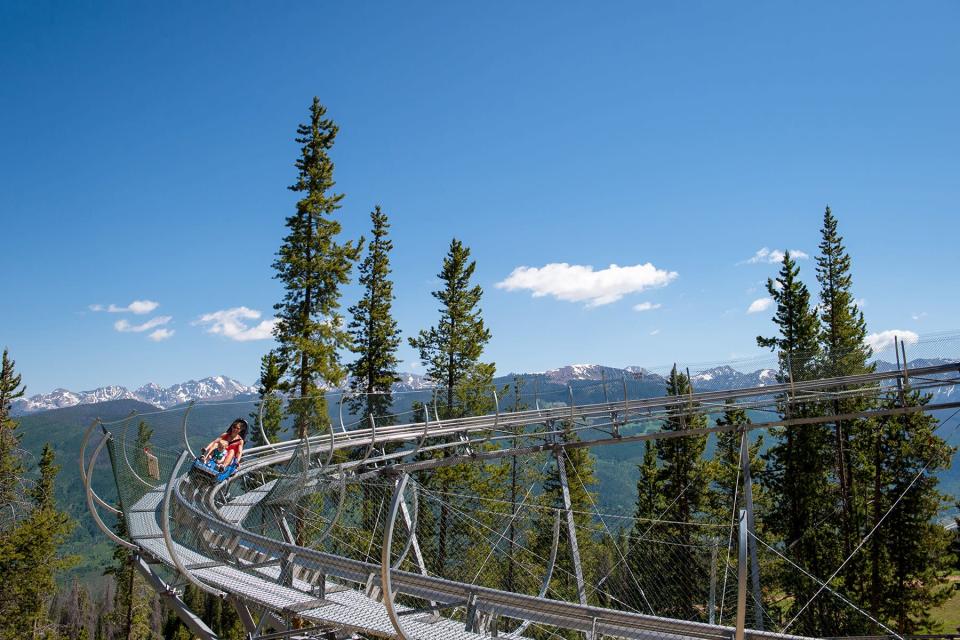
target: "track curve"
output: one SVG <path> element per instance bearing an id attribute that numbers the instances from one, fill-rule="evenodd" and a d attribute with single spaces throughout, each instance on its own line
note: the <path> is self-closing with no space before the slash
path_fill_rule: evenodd
<path id="1" fill-rule="evenodd" d="M 646 640 L 737 638 L 736 628 L 642 614 L 545 597 L 557 550 L 557 528 L 544 587 L 535 595 L 512 592 L 434 575 L 426 571 L 417 542 L 417 490 L 409 475 L 421 470 L 500 457 L 690 434 L 683 433 L 622 435 L 620 428 L 629 423 L 659 420 L 671 412 L 710 413 L 721 403 L 734 400 L 747 409 L 802 402 L 819 394 L 858 396 L 886 394 L 903 375 L 897 371 L 738 390 L 695 394 L 682 398 L 653 398 L 554 408 L 449 420 L 429 420 L 401 425 L 368 427 L 248 449 L 237 475 L 218 485 L 206 484 L 182 469 L 190 456 L 188 442 L 168 475 L 153 484 L 133 471 L 125 448 L 119 457 L 108 430 L 87 463 L 86 448 L 97 421 L 86 432 L 81 449 L 81 472 L 94 521 L 115 542 L 131 548 L 149 563 L 160 564 L 207 592 L 254 609 L 258 616 L 242 616 L 252 636 L 266 631 L 306 633 L 304 628 L 409 640 L 496 637 L 518 638 L 534 624 L 576 632 L 592 639 L 601 635 Z M 370 536 L 370 544 L 380 541 L 379 554 L 332 553 L 316 548 L 343 514 L 346 497 L 374 490 L 391 503 L 379 537 Z M 120 539 L 103 522 L 97 508 L 114 509 L 92 490 L 92 476 L 103 447 L 109 448 L 117 482 L 121 484 L 118 467 L 125 463 L 145 487 L 123 504 L 129 540 Z M 302 531 L 282 518 L 268 523 L 264 504 L 275 514 L 296 508 L 305 496 L 329 515 L 319 518 L 325 528 L 306 545 Z M 932 386 L 957 383 L 958 362 L 911 371 L 912 375 Z M 588 441 L 563 439 L 573 433 L 595 429 L 598 421 L 611 429 L 609 438 Z M 794 636 L 747 629 L 742 636 L 759 640 Z M 498 621 L 514 620 L 513 631 L 498 628 Z M 956 408 L 960 403 L 945 403 L 920 409 Z M 780 420 L 749 427 L 764 428 L 789 422 Z M 885 411 L 889 414 L 919 409 L 903 407 Z M 696 433 L 724 431 L 716 426 Z"/>

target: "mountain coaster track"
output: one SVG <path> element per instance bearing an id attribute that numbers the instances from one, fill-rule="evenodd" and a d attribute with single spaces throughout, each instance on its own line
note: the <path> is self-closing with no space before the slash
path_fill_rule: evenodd
<path id="1" fill-rule="evenodd" d="M 640 441 L 843 421 L 864 417 L 960 408 L 960 401 L 914 406 L 903 403 L 903 390 L 934 390 L 960 383 L 960 363 L 750 388 L 631 400 L 616 401 L 574 406 L 553 407 L 446 420 L 430 419 L 426 408 L 423 422 L 340 431 L 248 449 L 237 474 L 215 486 L 186 472 L 192 459 L 184 414 L 182 454 L 163 455 L 159 480 L 133 470 L 125 436 L 117 440 L 106 427 L 88 462 L 85 451 L 97 421 L 86 430 L 79 456 L 89 511 L 106 536 L 133 552 L 135 565 L 195 635 L 209 640 L 217 637 L 183 602 L 172 583 L 182 581 L 234 603 L 251 638 L 376 636 L 403 640 L 504 638 L 518 640 L 539 629 L 568 630 L 594 640 L 600 635 L 642 640 L 800 638 L 746 627 L 747 518 L 741 517 L 736 626 L 723 626 L 587 604 L 563 459 L 567 450 Z M 565 496 L 568 534 L 578 586 L 578 603 L 546 597 L 557 560 L 561 510 L 556 512 L 551 550 L 537 593 L 518 593 L 430 573 L 418 537 L 421 488 L 411 474 L 448 466 L 538 454 L 555 455 Z M 718 413 L 729 404 L 757 412 L 776 412 L 776 421 L 636 433 L 627 427 Z M 346 500 L 364 491 L 359 508 L 372 510 L 376 497 L 387 510 L 378 512 L 366 553 L 356 546 L 339 554 L 321 550 L 322 544 L 348 546 L 333 528 L 345 526 Z M 902 402 L 842 415 L 802 417 L 803 404 L 841 399 L 898 397 Z M 121 503 L 119 511 L 92 490 L 92 475 L 104 447 L 109 451 Z M 100 518 L 98 507 L 125 519 L 129 540 L 118 537 Z M 168 582 L 161 579 L 159 568 L 174 575 Z M 596 439 L 570 437 L 588 432 Z M 478 577 L 494 551 L 492 546 Z M 511 525 L 519 512 L 515 504 Z"/>

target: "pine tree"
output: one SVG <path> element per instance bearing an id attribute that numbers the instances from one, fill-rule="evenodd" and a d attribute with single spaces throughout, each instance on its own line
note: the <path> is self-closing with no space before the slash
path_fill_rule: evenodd
<path id="1" fill-rule="evenodd" d="M 811 308 L 809 291 L 799 278 L 799 268 L 787 250 L 784 256 L 781 268 L 776 280 L 768 278 L 767 291 L 777 306 L 773 320 L 780 334 L 772 338 L 757 337 L 758 346 L 776 351 L 778 355 L 781 381 L 801 381 L 816 377 L 819 354 L 817 317 Z"/>
<path id="2" fill-rule="evenodd" d="M 660 475 L 656 442 L 648 439 L 644 444 L 644 455 L 638 469 L 640 474 L 637 484 L 637 497 L 635 505 L 635 520 L 634 530 L 640 537 L 652 522 L 661 518 L 666 504 L 663 491 L 663 482 Z"/>
<path id="3" fill-rule="evenodd" d="M 699 615 L 697 609 L 705 604 L 707 599 L 707 567 L 696 550 L 699 541 L 692 525 L 697 520 L 702 518 L 707 506 L 708 470 L 703 456 L 706 446 L 706 435 L 662 439 L 657 446 L 659 461 L 659 478 L 667 505 L 661 518 L 668 522 L 659 528 L 661 538 L 674 546 L 669 562 L 664 563 L 662 578 L 667 592 L 663 615 L 688 619 Z M 698 406 L 687 399 L 692 391 L 688 377 L 678 371 L 675 364 L 667 381 L 666 394 L 677 398 L 677 402 L 669 407 L 663 431 L 672 432 L 706 428 L 706 416 L 683 415 Z"/>
<path id="4" fill-rule="evenodd" d="M 872 353 L 865 341 L 867 332 L 865 320 L 854 299 L 852 291 L 851 259 L 837 230 L 837 220 L 826 206 L 821 232 L 820 253 L 817 259 L 817 279 L 820 284 L 820 333 L 821 359 L 819 368 L 825 377 L 856 375 L 872 371 L 874 367 L 868 361 Z M 857 444 L 869 441 L 866 433 L 861 439 L 857 434 L 864 429 L 864 420 L 842 422 L 838 420 L 834 425 L 834 456 L 842 509 L 842 529 L 845 555 L 851 554 L 862 527 L 865 500 L 857 498 L 857 477 L 870 478 L 869 470 L 855 464 L 855 460 L 869 459 L 869 453 L 861 455 L 851 449 Z M 869 404 L 861 399 L 834 399 L 830 407 L 835 415 L 863 411 Z M 858 564 L 852 562 L 844 575 L 844 582 L 856 591 L 863 591 L 855 584 Z M 849 633 L 861 633 L 864 629 L 849 629 Z"/>
<path id="5" fill-rule="evenodd" d="M 830 208 L 826 207 L 821 232 L 820 253 L 817 259 L 817 279 L 820 284 L 820 343 L 822 351 L 821 371 L 825 376 L 830 377 L 861 374 L 870 372 L 875 368 L 867 362 L 873 353 L 865 341 L 867 330 L 863 314 L 856 304 L 852 291 L 851 259 L 838 232 L 837 221 Z"/>
<path id="6" fill-rule="evenodd" d="M 296 212 L 285 220 L 288 231 L 274 263 L 275 277 L 283 282 L 285 293 L 282 301 L 274 306 L 278 320 L 274 333 L 279 345 L 277 354 L 285 375 L 285 389 L 297 392 L 300 398 L 289 405 L 295 417 L 296 437 L 305 438 L 310 423 L 329 427 L 326 402 L 321 393 L 324 386 L 338 386 L 347 374 L 339 361 L 339 350 L 347 348 L 351 342 L 339 312 L 341 287 L 349 281 L 350 271 L 362 248 L 362 241 L 340 243 L 337 238 L 342 226 L 333 217 L 344 195 L 330 193 L 334 186 L 333 173 L 334 166 L 328 154 L 338 133 L 337 124 L 325 117 L 326 110 L 315 96 L 311 108 L 310 123 L 298 126 L 296 141 L 301 145 L 301 155 L 296 162 L 299 177 L 289 190 L 303 194 L 296 207 Z"/>
<path id="7" fill-rule="evenodd" d="M 930 612 L 944 603 L 954 590 L 948 579 L 955 558 L 950 551 L 951 534 L 937 522 L 937 517 L 948 504 L 948 497 L 938 490 L 939 473 L 949 466 L 954 449 L 935 433 L 938 420 L 929 414 L 917 412 L 898 416 L 879 417 L 872 440 L 881 461 L 873 467 L 878 470 L 869 517 L 870 530 L 882 521 L 869 542 L 870 575 L 869 606 L 874 616 L 887 622 L 900 634 L 932 633 L 938 631 L 939 623 Z M 931 397 L 908 391 L 904 397 L 906 407 L 926 405 Z M 900 406 L 899 398 L 889 400 L 888 407 Z"/>
<path id="8" fill-rule="evenodd" d="M 629 609 L 645 613 L 655 613 L 668 609 L 671 600 L 662 586 L 660 576 L 664 571 L 664 564 L 670 561 L 661 546 L 651 542 L 661 534 L 659 529 L 667 504 L 658 460 L 657 441 L 647 440 L 644 444 L 644 455 L 638 469 L 639 473 L 633 523 L 626 541 L 624 553 L 627 562 L 625 567 L 619 567 L 611 577 L 611 589 L 619 602 Z"/>
<path id="9" fill-rule="evenodd" d="M 283 430 L 283 399 L 275 393 L 280 386 L 283 375 L 278 356 L 272 351 L 262 356 L 258 392 L 259 398 L 254 411 L 249 414 L 251 424 L 257 426 L 250 431 L 250 438 L 252 446 L 261 446 L 269 443 L 263 441 L 259 426 L 262 419 L 263 432 L 271 443 L 276 442 Z"/>
<path id="10" fill-rule="evenodd" d="M 742 497 L 734 506 L 734 495 L 742 496 L 742 491 L 738 487 L 738 483 L 742 486 L 741 459 L 741 441 L 742 435 L 740 431 L 729 431 L 716 434 L 717 441 L 710 469 L 711 485 L 709 496 L 711 519 L 720 524 L 730 524 L 734 513 L 743 506 Z M 758 481 L 765 471 L 765 465 L 760 453 L 763 448 L 763 436 L 758 436 L 748 447 L 749 463 L 754 483 L 752 488 L 754 507 L 757 512 L 762 512 L 767 501 L 763 491 L 764 487 Z M 731 405 L 726 407 L 722 416 L 716 419 L 717 426 L 729 426 L 750 425 L 751 421 L 744 409 Z"/>
<path id="11" fill-rule="evenodd" d="M 417 337 L 409 339 L 409 345 L 418 351 L 421 361 L 425 364 L 428 377 L 435 383 L 444 387 L 446 397 L 443 417 L 455 417 L 454 400 L 455 388 L 478 362 L 490 335 L 483 322 L 479 305 L 483 292 L 479 285 L 471 286 L 470 282 L 476 267 L 476 261 L 469 261 L 471 251 L 455 238 L 451 242 L 441 271 L 438 275 L 444 287 L 432 293 L 433 297 L 440 301 L 440 319 L 437 326 L 419 332 Z"/>
<path id="12" fill-rule="evenodd" d="M 0 534 L 15 523 L 13 515 L 23 510 L 22 497 L 20 489 L 20 478 L 23 471 L 20 456 L 17 452 L 19 445 L 19 439 L 16 433 L 17 423 L 10 415 L 13 400 L 23 396 L 26 388 L 21 385 L 21 376 L 15 372 L 15 362 L 9 358 L 8 350 L 4 349 L 0 363 Z"/>
<path id="13" fill-rule="evenodd" d="M 38 638 L 51 635 L 54 625 L 49 615 L 49 605 L 56 588 L 55 577 L 58 572 L 74 564 L 77 559 L 61 556 L 59 550 L 73 526 L 69 517 L 56 508 L 54 493 L 55 478 L 60 468 L 55 464 L 53 450 L 49 445 L 45 445 L 38 464 L 40 476 L 29 492 L 31 510 L 28 516 L 0 536 L 0 582 L 5 587 L 4 597 L 0 599 L 0 639 L 15 638 Z"/>
<path id="14" fill-rule="evenodd" d="M 361 415 L 365 423 L 373 416 L 379 417 L 378 425 L 392 424 L 388 417 L 392 403 L 392 384 L 400 380 L 397 374 L 398 357 L 397 352 L 400 342 L 399 329 L 391 314 L 392 303 L 394 299 L 389 256 L 394 245 L 387 235 L 390 227 L 387 216 L 378 205 L 371 213 L 372 238 L 367 248 L 368 254 L 359 267 L 360 274 L 359 281 L 364 288 L 363 298 L 348 310 L 352 315 L 349 329 L 353 342 L 353 350 L 359 357 L 348 366 L 351 377 L 351 391 L 356 394 L 350 401 L 351 415 Z"/>
<path id="15" fill-rule="evenodd" d="M 490 332 L 484 325 L 479 304 L 482 296 L 481 286 L 470 284 L 476 265 L 475 261 L 469 261 L 470 250 L 454 237 L 438 277 L 444 286 L 431 294 L 441 303 L 439 310 L 440 318 L 436 326 L 420 331 L 416 337 L 408 339 L 410 346 L 416 349 L 430 379 L 436 384 L 444 386 L 445 400 L 441 418 L 462 417 L 469 407 L 455 407 L 455 398 L 459 386 L 461 395 L 469 393 L 468 389 L 477 387 L 477 375 L 484 376 L 489 371 L 492 385 L 492 363 L 486 372 L 478 367 L 484 347 L 490 338 Z M 450 495 L 455 486 L 464 486 L 470 482 L 462 475 L 470 473 L 468 464 L 454 467 L 442 467 L 422 477 L 422 484 L 440 491 L 440 495 Z M 437 517 L 434 561 L 442 574 L 448 561 L 448 542 L 450 519 L 450 505 L 441 501 Z M 450 455 L 446 448 L 441 455 Z M 473 375 L 474 381 L 467 381 Z"/>
<path id="16" fill-rule="evenodd" d="M 770 526 L 773 534 L 783 540 L 791 559 L 816 576 L 827 576 L 840 563 L 839 534 L 834 523 L 834 503 L 829 473 L 834 468 L 830 432 L 824 425 L 787 426 L 767 454 L 770 465 L 765 478 L 766 488 L 771 495 Z M 778 305 L 773 319 L 779 334 L 770 338 L 757 337 L 758 346 L 776 349 L 780 365 L 779 378 L 783 382 L 813 379 L 816 375 L 819 356 L 817 316 L 811 308 L 809 291 L 799 279 L 799 267 L 786 251 L 778 278 L 767 282 L 768 293 Z M 817 597 L 796 622 L 796 632 L 806 635 L 832 635 L 845 614 L 835 600 Z M 787 615 L 792 616 L 820 586 L 792 568 L 784 567 L 776 586 L 794 598 Z M 813 403 L 793 403 L 784 405 L 784 413 L 793 418 L 819 415 L 820 408 Z"/>

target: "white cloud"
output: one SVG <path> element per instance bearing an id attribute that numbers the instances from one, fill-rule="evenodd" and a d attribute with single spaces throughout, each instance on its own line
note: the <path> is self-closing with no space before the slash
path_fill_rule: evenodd
<path id="1" fill-rule="evenodd" d="M 659 334 L 660 333 L 660 329 L 653 329 L 649 334 L 650 336 L 654 336 Z"/>
<path id="2" fill-rule="evenodd" d="M 148 339 L 157 342 L 167 339 L 173 336 L 175 332 L 174 330 L 163 328 L 154 331 L 148 335 Z"/>
<path id="3" fill-rule="evenodd" d="M 608 268 L 595 271 L 590 265 L 572 265 L 565 263 L 551 263 L 539 268 L 522 266 L 515 268 L 505 280 L 496 284 L 498 288 L 509 290 L 530 290 L 534 297 L 552 296 L 560 300 L 572 302 L 585 301 L 589 307 L 605 305 L 617 301 L 627 294 L 641 292 L 647 289 L 666 286 L 677 277 L 677 273 L 659 269 L 649 263 L 621 267 L 612 263 Z"/>
<path id="4" fill-rule="evenodd" d="M 928 313 L 924 311 L 925 312 L 914 313 L 911 317 L 914 321 L 918 321 L 924 318 L 928 315 Z"/>
<path id="5" fill-rule="evenodd" d="M 663 305 L 659 303 L 642 302 L 633 306 L 633 310 L 640 312 L 658 309 Z"/>
<path id="6" fill-rule="evenodd" d="M 865 339 L 866 344 L 875 352 L 880 352 L 893 347 L 894 343 L 894 337 L 896 337 L 905 344 L 914 344 L 918 341 L 919 337 L 915 332 L 897 329 L 892 329 L 868 335 Z"/>
<path id="7" fill-rule="evenodd" d="M 764 247 L 756 252 L 752 257 L 737 264 L 777 264 L 782 263 L 784 256 L 784 251 L 777 249 L 771 249 Z M 792 258 L 796 260 L 809 258 L 809 254 L 797 249 L 788 250 Z"/>
<path id="8" fill-rule="evenodd" d="M 854 304 L 861 310 L 866 307 L 868 303 L 866 299 L 864 298 L 854 299 Z"/>
<path id="9" fill-rule="evenodd" d="M 236 341 L 248 341 L 268 339 L 272 338 L 277 319 L 264 320 L 253 326 L 249 326 L 247 321 L 261 318 L 261 312 L 243 306 L 227 309 L 202 315 L 193 325 L 205 326 L 208 333 L 217 334 Z"/>
<path id="10" fill-rule="evenodd" d="M 773 299 L 769 297 L 755 299 L 749 306 L 746 313 L 751 314 L 765 311 L 771 307 L 773 303 Z"/>
<path id="11" fill-rule="evenodd" d="M 143 332 L 167 324 L 172 320 L 172 316 L 158 316 L 138 325 L 132 325 L 125 319 L 120 319 L 114 323 L 115 330 L 119 332 Z"/>
<path id="12" fill-rule="evenodd" d="M 147 300 L 134 300 L 129 305 L 122 307 L 112 304 L 106 306 L 99 304 L 93 304 L 88 307 L 90 310 L 95 312 L 104 311 L 111 313 L 132 313 L 138 315 L 148 314 L 160 306 L 158 302 Z"/>

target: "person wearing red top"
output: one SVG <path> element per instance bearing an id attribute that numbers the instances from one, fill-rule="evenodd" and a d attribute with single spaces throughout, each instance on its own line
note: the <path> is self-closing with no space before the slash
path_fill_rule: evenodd
<path id="1" fill-rule="evenodd" d="M 224 454 L 217 464 L 218 469 L 222 470 L 235 461 L 239 462 L 242 455 L 244 442 L 248 427 L 247 422 L 240 417 L 233 421 L 225 432 L 213 440 L 204 449 L 203 462 L 207 462 L 213 453 L 222 447 Z"/>

